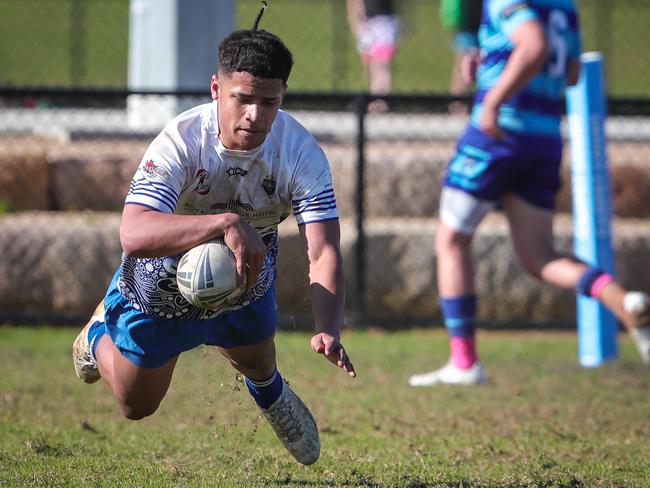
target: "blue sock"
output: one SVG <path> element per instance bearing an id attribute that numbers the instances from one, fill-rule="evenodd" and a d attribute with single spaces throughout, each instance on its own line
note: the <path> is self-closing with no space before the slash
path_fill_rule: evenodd
<path id="1" fill-rule="evenodd" d="M 278 370 L 276 369 L 270 377 L 264 380 L 252 380 L 247 377 L 245 379 L 246 384 L 251 395 L 260 407 L 266 409 L 270 407 L 279 397 L 282 391 L 283 385 L 283 379 Z"/>
<path id="2" fill-rule="evenodd" d="M 97 345 L 102 336 L 106 334 L 106 330 L 105 323 L 101 321 L 95 321 L 91 326 L 88 332 L 88 339 L 93 357 L 94 357 L 96 361 L 96 351 Z"/>
<path id="3" fill-rule="evenodd" d="M 577 293 L 583 296 L 590 297 L 594 296 L 591 294 L 593 284 L 602 276 L 607 273 L 601 269 L 594 267 L 589 267 L 582 276 L 578 283 L 576 287 Z"/>
<path id="4" fill-rule="evenodd" d="M 471 294 L 455 298 L 440 298 L 440 304 L 446 327 L 450 337 L 461 337 L 466 338 L 475 336 L 475 322 L 477 310 L 477 298 L 475 294 Z"/>
<path id="5" fill-rule="evenodd" d="M 477 307 L 477 298 L 475 294 L 471 294 L 455 298 L 441 298 L 440 303 L 449 337 L 450 349 L 450 362 L 457 367 L 463 369 L 467 369 L 473 366 L 478 360 L 475 336 L 475 322 Z"/>

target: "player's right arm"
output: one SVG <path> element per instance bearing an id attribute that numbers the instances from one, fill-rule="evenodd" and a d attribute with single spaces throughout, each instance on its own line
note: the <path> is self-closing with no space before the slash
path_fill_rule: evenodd
<path id="1" fill-rule="evenodd" d="M 235 255 L 237 263 L 238 280 L 240 284 L 245 273 L 247 283 L 254 285 L 261 270 L 266 252 L 266 248 L 256 231 L 236 214 L 228 213 L 213 215 L 182 215 L 162 212 L 136 204 L 126 204 L 123 210 L 120 231 L 120 241 L 126 255 L 132 257 L 154 257 L 175 255 L 214 238 L 223 236 L 225 242 Z"/>
<path id="2" fill-rule="evenodd" d="M 507 100 L 528 85 L 543 68 L 550 52 L 543 26 L 536 20 L 531 19 L 524 22 L 516 28 L 510 37 L 515 46 L 498 81 L 486 94 L 483 103 L 480 123 L 482 130 L 494 137 L 502 137 L 503 133 L 498 125 L 499 107 Z"/>

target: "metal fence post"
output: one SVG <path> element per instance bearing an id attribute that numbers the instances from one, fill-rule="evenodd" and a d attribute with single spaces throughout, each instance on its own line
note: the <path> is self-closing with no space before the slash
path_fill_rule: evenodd
<path id="1" fill-rule="evenodd" d="M 356 141 L 357 153 L 356 192 L 356 227 L 357 235 L 355 253 L 356 289 L 356 295 L 355 311 L 357 315 L 357 320 L 362 322 L 365 318 L 366 270 L 365 256 L 366 238 L 364 229 L 365 211 L 365 118 L 367 111 L 368 97 L 365 93 L 357 97 L 355 102 L 355 112 L 357 119 L 357 137 Z"/>
<path id="2" fill-rule="evenodd" d="M 86 48 L 88 41 L 86 34 L 87 30 L 87 8 L 85 0 L 74 0 L 70 6 L 70 81 L 71 85 L 77 87 L 82 84 L 86 76 Z"/>

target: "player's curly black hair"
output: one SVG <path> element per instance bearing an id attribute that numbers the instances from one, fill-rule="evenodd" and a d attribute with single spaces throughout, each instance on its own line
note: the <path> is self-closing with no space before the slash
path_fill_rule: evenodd
<path id="1" fill-rule="evenodd" d="M 218 68 L 220 73 L 227 75 L 237 72 L 247 72 L 257 77 L 269 79 L 280 79 L 286 84 L 293 65 L 293 58 L 292 54 L 280 38 L 271 33 L 264 30 L 250 29 L 236 30 L 226 37 L 219 45 L 219 59 Z"/>

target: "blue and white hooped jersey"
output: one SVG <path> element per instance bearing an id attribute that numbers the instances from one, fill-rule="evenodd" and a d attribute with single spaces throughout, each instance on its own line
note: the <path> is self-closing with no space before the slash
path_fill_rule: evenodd
<path id="1" fill-rule="evenodd" d="M 275 262 L 278 250 L 278 225 L 292 213 L 299 225 L 338 218 L 330 168 L 325 154 L 309 132 L 286 112 L 279 111 L 265 142 L 256 149 L 241 151 L 226 149 L 220 141 L 217 117 L 218 101 L 189 109 L 170 121 L 148 148 L 133 178 L 125 203 L 142 205 L 166 213 L 189 214 L 216 214 L 230 212 L 238 214 L 256 230 L 266 245 L 266 257 L 257 284 L 231 305 L 217 312 L 193 307 L 182 296 L 176 286 L 176 268 L 181 255 L 156 258 L 135 258 L 123 256 L 119 284 L 120 293 L 137 309 L 149 315 L 162 318 L 211 318 L 224 311 L 238 309 L 265 294 L 273 285 L 276 274 Z"/>
<path id="2" fill-rule="evenodd" d="M 481 62 L 477 72 L 477 91 L 472 112 L 472 124 L 478 127 L 481 110 L 481 103 L 487 91 L 497 82 L 514 47 L 510 37 L 525 21 L 537 20 L 544 26 L 551 52 L 545 67 L 528 86 L 502 105 L 499 117 L 499 125 L 507 130 L 519 133 L 559 136 L 560 119 L 564 105 L 564 92 L 567 82 L 567 68 L 570 61 L 579 57 L 581 50 L 581 45 L 578 22 L 578 16 L 573 0 L 485 0 L 483 8 L 483 14 L 479 35 L 479 42 L 481 50 Z"/>

